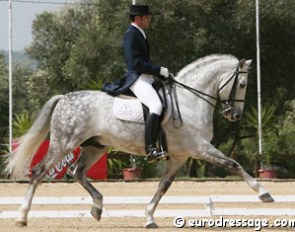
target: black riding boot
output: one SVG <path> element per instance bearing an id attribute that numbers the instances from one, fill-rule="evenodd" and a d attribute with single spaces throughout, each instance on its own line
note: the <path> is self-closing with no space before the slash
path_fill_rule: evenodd
<path id="1" fill-rule="evenodd" d="M 150 162 L 154 162 L 160 159 L 165 156 L 165 153 L 161 151 L 158 150 L 156 146 L 158 130 L 160 121 L 160 116 L 157 115 L 152 113 L 149 113 L 146 120 L 145 131 L 145 147 L 147 155 L 147 161 Z"/>

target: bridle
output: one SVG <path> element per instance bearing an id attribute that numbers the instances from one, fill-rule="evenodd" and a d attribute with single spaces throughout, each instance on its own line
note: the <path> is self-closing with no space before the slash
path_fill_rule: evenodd
<path id="1" fill-rule="evenodd" d="M 232 86 L 231 91 L 229 95 L 228 99 L 224 100 L 220 100 L 221 103 L 224 104 L 224 105 L 223 109 L 221 113 L 225 113 L 231 111 L 235 102 L 245 102 L 245 100 L 243 99 L 236 99 L 236 91 L 238 83 L 238 80 L 239 74 L 245 74 L 249 72 L 243 71 L 239 71 L 239 70 L 238 66 L 235 71 L 231 77 L 227 80 L 225 84 L 221 86 L 218 90 L 218 97 L 220 92 L 234 77 L 234 82 Z"/>
<path id="2" fill-rule="evenodd" d="M 243 71 L 239 71 L 238 66 L 237 69 L 235 71 L 225 83 L 219 88 L 217 92 L 217 96 L 219 96 L 220 91 L 225 87 L 227 86 L 230 81 L 234 78 L 234 82 L 230 93 L 228 99 L 223 99 L 225 100 L 220 99 L 220 102 L 223 104 L 229 105 L 233 106 L 234 102 L 243 102 L 246 100 L 242 99 L 237 99 L 235 98 L 236 92 L 236 86 L 237 88 L 239 74 L 247 73 L 249 72 Z M 170 73 L 169 80 L 170 81 L 177 84 L 205 101 L 214 108 L 215 106 L 215 104 L 214 104 L 204 97 L 208 97 L 216 101 L 220 98 L 217 97 L 217 98 L 201 91 L 190 87 L 182 83 L 177 81 L 174 79 L 174 75 Z"/>
<path id="3" fill-rule="evenodd" d="M 199 90 L 195 89 L 175 80 L 174 76 L 171 72 L 170 74 L 167 81 L 171 84 L 175 83 L 176 84 L 182 87 L 205 101 L 214 108 L 215 108 L 215 104 L 214 104 L 209 100 L 205 97 L 207 97 L 216 101 L 216 103 L 219 99 L 219 94 L 222 89 L 226 87 L 231 80 L 234 79 L 234 82 L 232 86 L 231 91 L 227 99 L 220 99 L 221 104 L 223 105 L 221 113 L 223 114 L 228 112 L 232 110 L 235 102 L 245 102 L 245 100 L 243 99 L 236 99 L 236 91 L 238 83 L 238 80 L 239 74 L 249 73 L 245 71 L 239 71 L 238 65 L 235 71 L 229 78 L 217 91 L 217 97 L 212 96 Z M 180 123 L 180 124 L 179 128 L 182 124 L 181 114 L 178 105 L 176 92 L 174 89 L 174 96 L 176 103 L 177 112 L 179 117 Z"/>

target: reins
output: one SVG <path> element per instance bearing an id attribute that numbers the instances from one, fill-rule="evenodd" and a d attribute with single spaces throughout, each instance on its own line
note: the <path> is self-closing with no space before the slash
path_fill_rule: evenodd
<path id="1" fill-rule="evenodd" d="M 225 111 L 229 109 L 233 106 L 234 102 L 243 102 L 246 100 L 240 99 L 235 99 L 236 91 L 236 87 L 238 83 L 238 77 L 240 73 L 249 73 L 247 72 L 241 71 L 240 72 L 238 66 L 235 71 L 225 83 L 218 89 L 217 94 L 226 86 L 227 86 L 230 81 L 234 78 L 235 78 L 234 82 L 232 86 L 230 94 L 228 99 L 224 100 L 220 100 L 220 102 L 225 104 L 227 107 Z M 205 98 L 207 97 L 216 101 L 218 101 L 218 97 L 215 97 L 186 85 L 176 80 L 175 80 L 174 76 L 171 72 L 170 74 L 167 81 L 169 86 L 173 86 L 173 84 L 176 84 L 182 87 L 192 93 L 206 102 L 214 108 L 215 108 L 215 104 L 214 104 L 209 100 Z M 183 122 L 182 121 L 181 113 L 179 109 L 179 107 L 176 90 L 175 88 L 171 87 L 173 91 L 172 93 L 174 97 L 174 99 L 171 94 L 170 96 L 172 104 L 172 108 L 173 124 L 175 128 L 179 128 L 181 127 Z M 178 117 L 178 119 L 175 115 L 174 103 L 177 111 Z M 179 119 L 180 123 L 181 124 L 176 126 L 175 121 L 178 120 Z M 173 98 L 174 100 L 175 98 L 175 104 L 174 102 Z"/>
<path id="2" fill-rule="evenodd" d="M 190 87 L 182 83 L 177 81 L 174 79 L 174 75 L 172 74 L 170 74 L 169 78 L 169 82 L 170 81 L 181 86 L 185 89 L 192 93 L 198 97 L 202 99 L 212 106 L 213 107 L 215 107 L 215 105 L 208 100 L 201 95 L 203 95 L 208 97 L 214 100 L 216 100 L 218 99 L 214 97 L 201 91 Z"/>

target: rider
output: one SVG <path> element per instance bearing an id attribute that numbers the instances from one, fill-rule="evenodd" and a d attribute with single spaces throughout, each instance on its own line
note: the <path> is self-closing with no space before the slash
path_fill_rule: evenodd
<path id="1" fill-rule="evenodd" d="M 158 150 L 156 146 L 158 129 L 160 125 L 160 117 L 163 107 L 158 95 L 152 85 L 154 81 L 154 76 L 167 78 L 169 75 L 168 69 L 151 63 L 150 58 L 150 52 L 149 45 L 144 30 L 150 26 L 151 16 L 148 5 L 131 5 L 128 13 L 131 23 L 125 33 L 123 41 L 123 45 L 124 55 L 127 71 L 122 79 L 118 82 L 115 91 L 111 91 L 111 94 L 116 95 L 124 92 L 130 89 L 139 100 L 143 104 L 148 107 L 149 111 L 148 115 L 145 121 L 145 148 L 147 155 L 148 162 L 152 162 L 165 156 L 162 151 Z M 108 86 L 104 85 L 104 89 L 108 92 Z"/>

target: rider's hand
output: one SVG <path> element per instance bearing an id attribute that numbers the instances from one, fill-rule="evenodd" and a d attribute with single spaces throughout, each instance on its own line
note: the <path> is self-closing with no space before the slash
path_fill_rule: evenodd
<path id="1" fill-rule="evenodd" d="M 167 68 L 163 67 L 161 67 L 160 70 L 160 75 L 166 78 L 170 77 L 169 76 L 169 70 Z"/>

